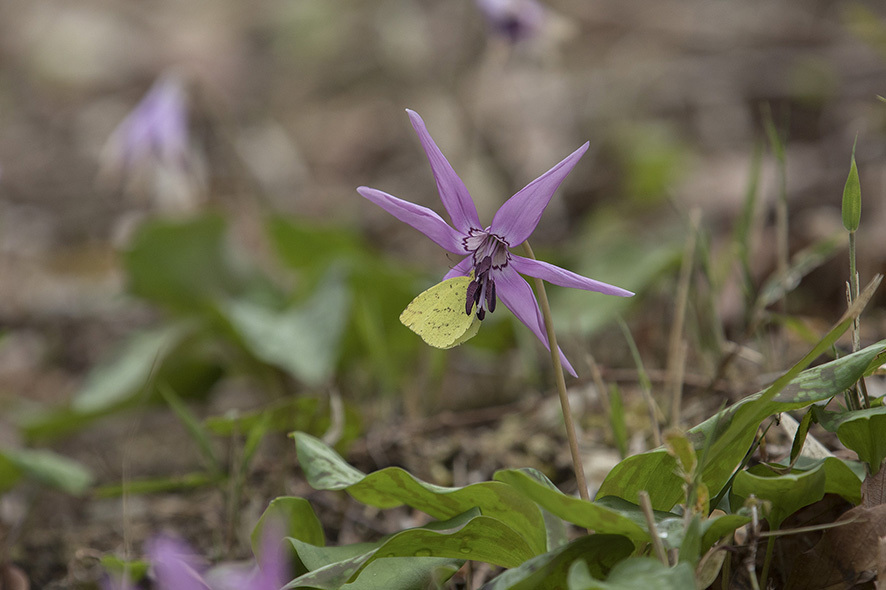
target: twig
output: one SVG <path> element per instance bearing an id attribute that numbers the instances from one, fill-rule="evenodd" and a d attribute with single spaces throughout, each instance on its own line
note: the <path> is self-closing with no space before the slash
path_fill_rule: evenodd
<path id="1" fill-rule="evenodd" d="M 654 514 L 649 495 L 646 490 L 642 490 L 638 493 L 640 506 L 646 520 L 653 546 L 656 555 L 663 565 L 670 568 L 670 565 L 663 543 L 657 529 L 654 517 Z"/>

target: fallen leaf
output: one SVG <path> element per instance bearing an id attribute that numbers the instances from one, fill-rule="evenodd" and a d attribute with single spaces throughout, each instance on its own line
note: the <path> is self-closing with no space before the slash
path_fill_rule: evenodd
<path id="1" fill-rule="evenodd" d="M 846 512 L 836 522 L 846 524 L 826 531 L 819 542 L 810 550 L 802 554 L 795 563 L 785 589 L 824 590 L 838 590 L 852 587 L 856 584 L 871 580 L 875 574 L 879 558 L 879 540 L 886 535 L 886 503 L 870 508 L 859 506 Z"/>

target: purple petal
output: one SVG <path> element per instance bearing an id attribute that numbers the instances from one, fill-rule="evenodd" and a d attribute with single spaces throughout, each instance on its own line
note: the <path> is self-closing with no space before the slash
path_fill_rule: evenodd
<path id="1" fill-rule="evenodd" d="M 467 234 L 470 229 L 482 229 L 475 205 L 463 182 L 446 159 L 432 138 L 420 116 L 414 111 L 407 109 L 407 113 L 426 153 L 429 160 L 441 200 L 452 221 L 454 227 L 463 234 Z"/>
<path id="2" fill-rule="evenodd" d="M 534 293 L 528 283 L 514 270 L 509 266 L 496 274 L 495 279 L 497 295 L 508 309 L 537 336 L 549 351 L 550 347 L 543 321 Z M 558 349 L 561 362 L 563 366 L 572 376 L 577 377 L 577 374 L 561 350 Z"/>
<path id="3" fill-rule="evenodd" d="M 460 276 L 468 276 L 473 266 L 473 256 L 467 256 L 460 262 L 447 272 L 443 279 L 444 280 Z"/>
<path id="4" fill-rule="evenodd" d="M 466 251 L 462 242 L 462 236 L 446 223 L 437 213 L 430 209 L 398 198 L 378 190 L 366 187 L 359 187 L 356 192 L 381 207 L 396 218 L 420 231 L 444 249 L 457 254 L 465 254 Z"/>
<path id="5" fill-rule="evenodd" d="M 560 286 L 600 292 L 606 294 L 626 297 L 635 295 L 634 293 L 618 287 L 582 276 L 552 264 L 511 254 L 510 263 L 516 271 L 522 274 L 536 277 Z"/>
<path id="6" fill-rule="evenodd" d="M 272 522 L 265 525 L 262 532 L 261 552 L 259 560 L 259 574 L 250 590 L 277 590 L 286 584 L 289 572 L 288 556 L 284 543 L 288 546 L 288 541 L 284 539 L 284 528 L 280 523 Z"/>
<path id="7" fill-rule="evenodd" d="M 476 0 L 476 3 L 486 18 L 489 25 L 494 32 L 503 36 L 513 43 L 536 36 L 541 30 L 545 17 L 544 8 L 535 0 Z"/>
<path id="8" fill-rule="evenodd" d="M 149 542 L 148 553 L 160 590 L 210 590 L 198 570 L 200 558 L 192 553 L 188 546 L 182 542 L 168 537 L 160 537 Z"/>
<path id="9" fill-rule="evenodd" d="M 544 210 L 558 187 L 589 147 L 587 142 L 578 149 L 545 173 L 519 191 L 500 207 L 494 217 L 489 232 L 502 237 L 511 246 L 515 246 L 526 240 L 534 230 L 538 223 Z"/>

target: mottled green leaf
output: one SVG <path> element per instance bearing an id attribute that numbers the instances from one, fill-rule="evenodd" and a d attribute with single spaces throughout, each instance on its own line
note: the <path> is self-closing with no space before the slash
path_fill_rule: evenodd
<path id="1" fill-rule="evenodd" d="M 613 534 L 622 535 L 638 543 L 649 542 L 649 535 L 645 528 L 617 510 L 607 507 L 600 503 L 590 502 L 569 496 L 538 482 L 535 478 L 520 470 L 501 470 L 495 473 L 494 478 L 513 487 L 548 511 L 570 522 L 603 534 Z"/>
<path id="2" fill-rule="evenodd" d="M 673 567 L 667 567 L 657 560 L 646 557 L 637 557 L 624 560 L 614 567 L 605 581 L 595 580 L 582 560 L 573 563 L 568 576 L 568 590 L 636 590 L 641 589 L 672 590 L 692 590 L 697 587 L 692 566 L 686 562 L 682 562 Z"/>
<path id="3" fill-rule="evenodd" d="M 389 508 L 405 504 L 441 520 L 461 514 L 475 507 L 480 509 L 483 515 L 499 520 L 524 539 L 534 555 L 547 551 L 546 527 L 540 509 L 528 498 L 512 487 L 500 482 L 481 482 L 461 488 L 441 487 L 421 481 L 402 469 L 391 467 L 366 475 L 347 464 L 338 454 L 319 440 L 304 433 L 294 433 L 298 458 L 310 484 L 317 489 L 337 490 L 344 489 L 353 497 L 362 503 L 382 508 Z"/>
<path id="4" fill-rule="evenodd" d="M 504 572 L 483 586 L 481 590 L 558 590 L 565 587 L 568 572 L 571 564 L 579 560 L 584 561 L 590 573 L 596 577 L 605 577 L 616 564 L 630 555 L 634 550 L 634 544 L 626 537 L 615 535 L 594 534 L 583 536 L 553 551 L 535 557 L 514 568 Z"/>
<path id="5" fill-rule="evenodd" d="M 727 482 L 752 444 L 758 426 L 767 417 L 777 413 L 807 406 L 817 401 L 825 400 L 852 386 L 868 367 L 871 361 L 886 348 L 886 341 L 881 341 L 858 352 L 803 372 L 795 377 L 785 387 L 781 379 L 765 391 L 747 397 L 690 430 L 689 435 L 703 462 L 702 480 L 709 488 L 712 494 L 718 493 Z M 609 495 L 630 499 L 636 498 L 640 490 L 648 490 L 654 508 L 667 511 L 682 499 L 681 479 L 676 475 L 676 461 L 662 448 L 626 458 L 610 471 L 600 488 L 598 497 Z M 841 322 L 840 326 L 848 327 L 850 322 Z"/>

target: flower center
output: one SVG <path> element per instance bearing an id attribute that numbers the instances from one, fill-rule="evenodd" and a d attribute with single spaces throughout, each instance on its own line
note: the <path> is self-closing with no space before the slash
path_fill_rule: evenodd
<path id="1" fill-rule="evenodd" d="M 507 266 L 510 257 L 508 249 L 509 245 L 502 237 L 490 233 L 487 228 L 483 230 L 472 229 L 464 240 L 465 248 L 470 251 L 473 259 L 473 279 L 468 287 L 466 298 L 466 314 L 470 315 L 473 307 L 476 303 L 478 319 L 483 320 L 487 310 L 492 314 L 496 305 L 495 286 L 492 272 L 500 270 Z"/>

